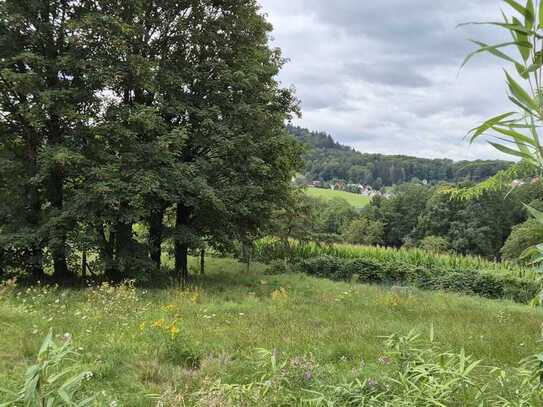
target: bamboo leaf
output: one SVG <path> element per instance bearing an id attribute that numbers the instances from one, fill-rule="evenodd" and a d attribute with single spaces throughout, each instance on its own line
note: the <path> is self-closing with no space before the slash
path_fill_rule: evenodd
<path id="1" fill-rule="evenodd" d="M 519 101 L 513 97 L 509 97 L 509 100 L 526 112 L 528 115 L 532 115 L 533 113 L 529 108 L 524 105 Z"/>
<path id="2" fill-rule="evenodd" d="M 534 36 L 539 39 L 543 39 L 543 36 L 537 32 L 531 29 L 528 29 L 522 25 L 509 23 L 495 22 L 469 22 L 467 23 L 459 24 L 459 27 L 470 25 L 490 25 L 495 26 L 506 29 L 509 31 L 520 32 L 529 35 Z"/>
<path id="3" fill-rule="evenodd" d="M 535 10 L 533 0 L 527 0 L 526 10 L 525 19 L 525 24 L 527 28 L 531 29 L 534 27 L 535 23 Z"/>
<path id="4" fill-rule="evenodd" d="M 543 1 L 540 1 L 539 8 L 539 28 L 543 28 Z"/>
<path id="5" fill-rule="evenodd" d="M 511 129 L 506 129 L 501 127 L 495 126 L 493 126 L 492 129 L 515 140 L 515 142 L 519 142 L 531 145 L 535 147 L 537 147 L 535 141 L 531 138 L 525 135 L 515 131 Z"/>
<path id="6" fill-rule="evenodd" d="M 470 139 L 470 143 L 474 143 L 472 142 L 486 131 L 490 129 L 494 126 L 499 124 L 505 119 L 515 114 L 513 111 L 508 113 L 502 114 L 492 118 L 486 121 L 478 127 L 471 130 L 470 133 L 474 133 L 473 134 Z"/>
<path id="7" fill-rule="evenodd" d="M 530 206 L 525 204 L 525 208 L 527 209 L 530 214 L 538 223 L 543 224 L 543 212 L 540 211 Z M 538 245 L 537 248 L 542 254 L 543 252 L 543 247 L 542 247 Z"/>
<path id="8" fill-rule="evenodd" d="M 524 16 L 526 16 L 528 12 L 528 10 L 520 4 L 513 0 L 504 0 L 504 1 L 517 11 L 520 14 Z"/>
<path id="9" fill-rule="evenodd" d="M 499 51 L 499 48 L 503 48 L 509 46 L 516 45 L 520 48 L 524 48 L 529 47 L 530 50 L 532 45 L 527 42 L 523 42 L 515 41 L 503 43 L 495 45 L 489 45 L 479 41 L 471 40 L 470 41 L 480 46 L 479 49 L 469 54 L 464 60 L 460 68 L 462 68 L 476 55 L 480 53 L 487 52 L 502 59 L 512 63 L 519 66 L 523 67 L 523 65 L 518 62 L 514 59 L 503 52 Z"/>
<path id="10" fill-rule="evenodd" d="M 512 149 L 503 145 L 491 142 L 488 143 L 493 146 L 496 149 L 506 154 L 522 158 L 533 162 L 533 158 L 528 154 L 523 153 L 517 150 Z"/>
<path id="11" fill-rule="evenodd" d="M 517 47 L 521 56 L 526 63 L 530 57 L 530 54 L 532 46 L 528 41 L 528 35 L 524 33 L 512 31 L 513 38 L 517 41 Z M 521 25 L 520 21 L 513 17 L 513 24 Z M 528 44 L 528 46 L 524 46 L 519 44 Z"/>
<path id="12" fill-rule="evenodd" d="M 508 85 L 511 92 L 518 101 L 524 104 L 529 108 L 537 112 L 539 109 L 539 104 L 535 102 L 531 96 L 506 72 L 505 72 L 507 80 Z"/>

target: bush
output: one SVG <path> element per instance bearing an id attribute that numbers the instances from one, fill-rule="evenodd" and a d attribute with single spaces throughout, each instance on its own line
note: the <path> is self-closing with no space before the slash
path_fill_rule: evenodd
<path id="1" fill-rule="evenodd" d="M 362 283 L 388 285 L 407 285 L 428 290 L 441 290 L 479 296 L 492 299 L 510 299 L 523 303 L 529 303 L 540 291 L 540 283 L 509 276 L 473 271 L 456 271 L 444 269 L 430 269 L 419 266 L 413 266 L 405 263 L 360 259 L 345 259 L 329 256 L 321 256 L 302 261 L 299 266 L 303 272 L 314 276 L 328 278 L 335 280 L 352 281 L 353 278 Z"/>
<path id="2" fill-rule="evenodd" d="M 533 219 L 529 219 L 528 221 L 514 227 L 510 235 L 501 250 L 502 257 L 508 260 L 519 261 L 525 251 L 531 247 L 543 242 L 543 228 L 537 220 Z"/>
<path id="3" fill-rule="evenodd" d="M 365 217 L 361 217 L 353 220 L 346 226 L 343 232 L 343 235 L 346 241 L 353 244 L 376 245 L 380 245 L 384 243 L 384 225 L 380 222 L 371 220 Z"/>
<path id="4" fill-rule="evenodd" d="M 443 237 L 439 236 L 427 236 L 418 243 L 418 247 L 429 252 L 438 253 L 443 253 L 447 252 L 449 248 L 449 244 L 447 240 Z"/>

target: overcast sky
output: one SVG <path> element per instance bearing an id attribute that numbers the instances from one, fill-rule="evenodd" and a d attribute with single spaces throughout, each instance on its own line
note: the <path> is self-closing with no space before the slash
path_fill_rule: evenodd
<path id="1" fill-rule="evenodd" d="M 492 158 L 509 158 L 496 152 L 484 142 L 470 146 L 464 139 L 466 131 L 490 117 L 509 110 L 501 65 L 489 56 L 483 56 L 471 63 L 457 76 L 462 60 L 473 47 L 466 39 L 473 38 L 494 43 L 504 38 L 502 34 L 486 27 L 456 28 L 459 23 L 470 21 L 500 20 L 501 0 L 260 0 L 263 9 L 274 26 L 273 45 L 281 48 L 285 57 L 290 60 L 279 77 L 284 86 L 293 85 L 302 104 L 303 118 L 295 123 L 313 130 L 327 131 L 341 142 L 353 146 L 359 151 L 459 159 Z"/>

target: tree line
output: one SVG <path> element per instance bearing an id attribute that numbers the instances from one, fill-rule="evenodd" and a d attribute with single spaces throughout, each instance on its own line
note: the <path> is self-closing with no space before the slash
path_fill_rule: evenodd
<path id="1" fill-rule="evenodd" d="M 536 222 L 528 216 L 524 203 L 543 209 L 543 190 L 540 183 L 526 184 L 509 193 L 505 191 L 491 191 L 469 200 L 452 199 L 442 185 L 435 186 L 407 183 L 395 187 L 390 197 L 375 196 L 366 208 L 356 209 L 342 199 L 324 201 L 305 195 L 301 189 L 294 195 L 288 206 L 276 212 L 274 223 L 274 235 L 288 245 L 288 240 L 292 238 L 303 242 L 314 241 L 325 243 L 346 242 L 354 244 L 394 247 L 417 247 L 434 252 L 452 252 L 465 255 L 475 255 L 495 260 L 504 259 L 518 261 L 531 246 L 538 243 L 542 233 Z"/>
<path id="2" fill-rule="evenodd" d="M 342 145 L 334 140 L 331 135 L 321 132 L 314 132 L 298 127 L 288 126 L 290 132 L 295 138 L 307 147 L 304 155 L 305 167 L 304 175 L 307 181 L 319 181 L 330 182 L 341 180 L 354 184 L 365 184 L 377 189 L 402 183 L 427 180 L 430 184 L 443 181 L 455 183 L 460 182 L 479 182 L 493 176 L 498 172 L 509 167 L 511 163 L 506 161 L 494 160 L 461 161 L 457 162 L 447 159 L 428 159 L 396 155 L 386 155 L 361 153 L 347 146 Z"/>
<path id="3" fill-rule="evenodd" d="M 164 243 L 169 241 L 175 260 L 175 273 L 183 279 L 188 276 L 187 251 L 208 246 L 223 250 L 237 241 L 249 241 L 265 228 L 276 205 L 287 199 L 292 175 L 300 163 L 300 147 L 284 129 L 284 122 L 299 110 L 292 91 L 281 88 L 275 78 L 284 62 L 278 49 L 271 48 L 267 42 L 271 28 L 254 0 L 7 0 L 0 3 L 0 272 L 15 268 L 38 280 L 50 273 L 56 280 L 67 281 L 87 272 L 91 262 L 108 278 L 118 280 L 135 271 L 160 270 Z"/>

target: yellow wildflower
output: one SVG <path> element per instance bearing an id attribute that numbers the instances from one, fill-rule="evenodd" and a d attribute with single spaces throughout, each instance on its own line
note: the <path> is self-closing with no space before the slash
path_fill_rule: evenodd
<path id="1" fill-rule="evenodd" d="M 284 300 L 288 299 L 288 295 L 287 291 L 283 288 L 279 288 L 281 289 L 274 290 L 271 295 L 272 299 L 275 300 Z"/>
<path id="2" fill-rule="evenodd" d="M 153 324 L 153 326 L 157 328 L 161 328 L 164 327 L 165 323 L 165 320 L 163 319 L 158 319 L 160 320 L 156 320 Z"/>
<path id="3" fill-rule="evenodd" d="M 146 326 L 146 322 L 142 322 L 141 324 L 140 322 L 139 328 L 142 333 L 144 331 Z"/>
<path id="4" fill-rule="evenodd" d="M 169 329 L 170 335 L 171 333 L 171 337 L 173 340 L 178 333 L 179 333 L 179 329 L 177 327 L 175 322 L 173 323 L 172 323 Z"/>

